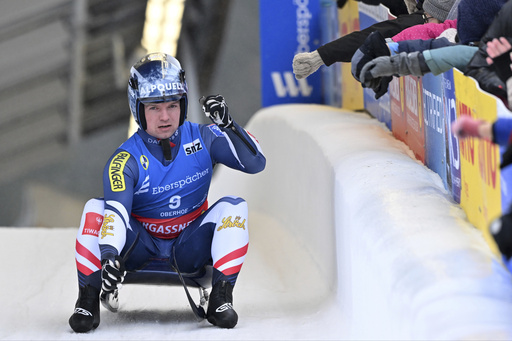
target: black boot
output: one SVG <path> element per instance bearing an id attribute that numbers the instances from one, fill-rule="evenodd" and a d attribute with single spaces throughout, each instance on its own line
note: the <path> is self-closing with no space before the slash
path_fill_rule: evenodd
<path id="1" fill-rule="evenodd" d="M 100 322 L 100 317 L 99 298 L 100 290 L 97 289 L 91 286 L 80 287 L 79 296 L 75 306 L 74 314 L 69 318 L 69 324 L 74 331 L 78 333 L 84 333 L 96 328 Z"/>
<path id="2" fill-rule="evenodd" d="M 233 287 L 229 282 L 223 281 L 219 281 L 214 286 L 210 294 L 209 302 L 207 312 L 207 318 L 210 323 L 221 328 L 233 328 L 237 324 L 238 316 L 232 305 L 233 300 L 232 295 Z"/>

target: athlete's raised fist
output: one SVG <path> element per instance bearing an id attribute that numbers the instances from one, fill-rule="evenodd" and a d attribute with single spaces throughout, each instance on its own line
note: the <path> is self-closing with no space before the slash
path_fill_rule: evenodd
<path id="1" fill-rule="evenodd" d="M 214 123 L 221 127 L 229 128 L 233 125 L 233 120 L 229 114 L 227 105 L 225 101 L 223 96 L 219 95 L 211 95 L 206 97 L 203 96 L 199 101 L 206 116 L 210 118 Z"/>

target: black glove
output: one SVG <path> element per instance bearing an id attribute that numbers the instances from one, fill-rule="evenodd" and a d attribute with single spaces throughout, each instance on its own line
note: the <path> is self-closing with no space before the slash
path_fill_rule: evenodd
<path id="1" fill-rule="evenodd" d="M 497 57 L 493 58 L 493 68 L 496 73 L 501 80 L 506 84 L 506 83 L 511 76 L 512 78 L 512 71 L 510 65 L 511 65 L 510 50 Z"/>
<path id="2" fill-rule="evenodd" d="M 500 217 L 492 222 L 490 226 L 490 231 L 501 253 L 508 261 L 512 256 L 512 217 L 510 213 Z"/>
<path id="3" fill-rule="evenodd" d="M 119 288 L 124 279 L 126 272 L 123 259 L 119 256 L 116 256 L 114 260 L 106 259 L 102 260 L 102 270 L 101 274 L 102 278 L 102 287 L 103 291 L 108 292 L 114 291 Z"/>
<path id="4" fill-rule="evenodd" d="M 474 78 L 478 83 L 483 90 L 495 95 L 501 98 L 507 98 L 506 85 L 491 68 L 485 67 L 482 67 L 473 69 L 467 71 L 465 75 Z"/>
<path id="5" fill-rule="evenodd" d="M 351 60 L 351 72 L 355 79 L 361 82 L 360 77 L 361 71 L 366 64 L 376 58 L 382 56 L 389 56 L 390 52 L 385 40 L 382 34 L 378 31 L 374 31 L 367 37 L 361 46 L 354 54 Z"/>
<path id="6" fill-rule="evenodd" d="M 383 77 L 379 78 L 379 81 L 377 85 L 373 87 L 372 88 L 375 93 L 375 99 L 378 99 L 384 95 L 388 92 L 388 87 L 393 78 L 392 76 L 387 76 L 389 77 Z"/>
<path id="7" fill-rule="evenodd" d="M 227 105 L 225 101 L 223 96 L 219 95 L 212 95 L 205 97 L 203 96 L 200 100 L 201 105 L 202 103 L 202 108 L 206 116 L 210 118 L 214 123 L 221 127 L 229 128 L 233 125 L 233 120 L 229 114 Z"/>

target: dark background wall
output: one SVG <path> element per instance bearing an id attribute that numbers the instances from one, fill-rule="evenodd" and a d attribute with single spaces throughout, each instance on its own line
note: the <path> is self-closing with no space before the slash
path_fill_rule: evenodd
<path id="1" fill-rule="evenodd" d="M 7 84 L 5 76 L 0 81 L 0 88 L 13 92 L 11 96 L 0 97 L 0 156 L 4 161 L 0 166 L 0 226 L 78 226 L 84 203 L 90 198 L 102 195 L 102 171 L 107 158 L 127 138 L 130 115 L 123 85 L 117 91 L 115 82 L 126 75 L 113 72 L 122 64 L 125 72 L 141 51 L 125 45 L 121 61 L 111 57 L 114 52 L 100 44 L 112 45 L 116 34 L 114 20 L 128 20 L 127 29 L 139 26 L 140 13 L 129 14 L 123 5 L 127 2 L 89 0 L 89 36 L 98 38 L 89 47 L 86 54 L 89 65 L 88 75 L 103 67 L 87 93 L 89 102 L 84 118 L 85 126 L 89 127 L 78 143 L 72 144 L 68 142 L 66 108 L 67 90 L 66 81 L 70 75 L 69 63 L 72 58 L 70 33 L 73 25 L 72 8 L 75 0 L 1 0 L 0 5 L 0 38 L 4 32 L 4 40 L 0 40 L 0 73 L 19 80 L 18 75 L 25 73 L 27 77 L 51 70 L 52 61 L 63 62 L 54 68 L 61 73 L 49 76 L 56 88 L 48 92 L 50 82 L 44 82 L 29 96 L 23 96 L 23 83 L 19 89 Z M 260 83 L 258 1 L 230 0 L 218 2 L 223 3 L 218 30 L 211 30 L 211 25 L 194 25 L 202 34 L 209 33 L 216 55 L 205 60 L 214 62 L 207 67 L 198 66 L 194 59 L 199 52 L 190 37 L 181 36 L 178 55 L 186 71 L 190 89 L 189 120 L 207 123 L 197 101 L 201 95 L 214 94 L 224 95 L 234 118 L 244 126 L 261 106 Z M 26 29 L 25 19 L 43 16 L 40 29 L 11 38 L 14 24 Z M 204 9 L 218 1 L 187 0 L 199 9 L 199 17 L 192 18 L 199 24 L 210 22 L 212 12 Z M 50 114 L 43 113 L 39 105 L 50 99 L 61 99 Z M 125 42 L 140 34 L 126 33 Z M 144 0 L 131 0 L 136 6 L 143 5 Z M 53 10 L 59 18 L 43 15 Z M 48 137 L 35 136 L 41 132 L 47 132 Z M 207 81 L 201 81 L 201 74 L 207 74 Z M 57 20 L 49 25 L 43 20 Z M 36 82 L 29 78 L 27 85 Z M 190 18 L 185 17 L 183 22 L 190 22 Z M 42 120 L 47 114 L 52 119 Z M 12 96 L 18 96 L 13 104 Z M 26 146 L 20 147 L 28 139 Z"/>

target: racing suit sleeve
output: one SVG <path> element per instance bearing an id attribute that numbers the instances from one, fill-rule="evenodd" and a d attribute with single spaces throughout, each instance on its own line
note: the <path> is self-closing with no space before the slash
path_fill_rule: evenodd
<path id="1" fill-rule="evenodd" d="M 117 150 L 107 163 L 104 169 L 103 176 L 104 197 L 105 203 L 104 218 L 99 237 L 99 243 L 101 254 L 101 259 L 114 259 L 115 255 L 120 255 L 125 245 L 126 239 L 126 229 L 131 227 L 129 225 L 130 213 L 132 208 L 134 189 L 138 176 L 138 168 L 136 160 L 128 152 L 121 150 Z"/>
<path id="2" fill-rule="evenodd" d="M 220 163 L 232 168 L 251 174 L 258 173 L 264 169 L 266 164 L 266 160 L 258 141 L 242 127 L 235 122 L 230 128 L 222 128 L 214 124 L 201 126 L 201 134 L 211 155 L 213 164 Z"/>

